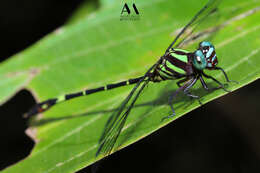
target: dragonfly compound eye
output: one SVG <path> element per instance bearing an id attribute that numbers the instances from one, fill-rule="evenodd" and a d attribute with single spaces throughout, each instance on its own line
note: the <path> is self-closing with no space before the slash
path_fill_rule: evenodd
<path id="1" fill-rule="evenodd" d="M 206 54 L 207 64 L 208 62 L 207 67 L 208 68 L 210 69 L 213 68 L 217 65 L 218 62 L 216 54 L 214 47 L 211 47 L 207 53 Z"/>
<path id="2" fill-rule="evenodd" d="M 214 48 L 214 47 L 211 43 L 207 41 L 204 41 L 199 43 L 199 48 L 209 47 L 207 48 L 212 47 Z"/>
<path id="3" fill-rule="evenodd" d="M 192 60 L 192 62 L 194 67 L 198 70 L 202 70 L 206 68 L 207 66 L 207 61 L 202 51 L 200 50 L 198 50 L 194 52 L 193 62 Z"/>
<path id="4" fill-rule="evenodd" d="M 218 63 L 217 57 L 216 54 L 211 58 L 208 58 L 207 61 L 207 68 L 210 69 L 214 69 L 215 67 Z"/>

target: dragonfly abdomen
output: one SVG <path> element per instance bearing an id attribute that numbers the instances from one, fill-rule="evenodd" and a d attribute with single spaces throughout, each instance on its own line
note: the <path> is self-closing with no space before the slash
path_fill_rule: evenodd
<path id="1" fill-rule="evenodd" d="M 39 103 L 36 105 L 30 110 L 28 112 L 25 116 L 28 117 L 45 111 L 49 109 L 53 106 L 59 103 L 75 98 L 83 96 L 88 95 L 102 91 L 104 91 L 120 87 L 128 85 L 130 85 L 138 83 L 143 77 L 142 75 L 141 77 L 135 78 L 120 82 L 106 85 L 101 87 L 90 89 L 83 91 L 82 91 L 75 93 L 63 95 L 56 98 L 50 99 L 43 102 Z"/>

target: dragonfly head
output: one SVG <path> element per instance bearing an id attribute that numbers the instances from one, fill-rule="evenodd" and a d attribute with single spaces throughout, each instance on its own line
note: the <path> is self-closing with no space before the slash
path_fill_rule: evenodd
<path id="1" fill-rule="evenodd" d="M 201 50 L 199 49 L 195 51 L 193 55 L 192 63 L 194 67 L 198 70 L 204 70 L 207 66 L 207 60 L 205 56 Z"/>
<path id="2" fill-rule="evenodd" d="M 215 48 L 211 43 L 207 41 L 202 41 L 204 42 L 200 42 L 198 51 L 199 49 L 202 52 L 205 57 L 207 61 L 207 65 L 206 68 L 211 70 L 214 69 L 218 62 L 215 50 Z"/>

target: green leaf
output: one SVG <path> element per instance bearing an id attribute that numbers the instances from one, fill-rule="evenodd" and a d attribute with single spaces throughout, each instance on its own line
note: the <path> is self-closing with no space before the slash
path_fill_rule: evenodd
<path id="1" fill-rule="evenodd" d="M 90 18 L 83 18 L 75 24 L 63 27 L 48 36 L 30 48 L 14 56 L 0 66 L 0 74 L 1 78 L 0 93 L 2 102 L 6 100 L 19 90 L 24 88 L 33 92 L 37 100 L 41 101 L 68 93 L 94 87 L 143 75 L 146 71 L 163 53 L 175 36 L 177 31 L 188 22 L 207 0 L 178 1 L 156 0 L 151 1 L 139 0 L 136 4 L 141 16 L 139 21 L 119 21 L 122 4 L 115 4 L 109 8 L 103 8 Z M 98 160 L 95 156 L 98 146 L 98 141 L 110 115 L 127 95 L 133 86 L 128 86 L 106 92 L 99 93 L 69 101 L 56 106 L 44 114 L 42 118 L 33 122 L 37 144 L 28 158 L 2 172 L 74 172 L 89 165 Z M 260 12 L 260 1 L 234 0 L 225 0 L 220 6 L 218 13 L 207 19 L 207 23 L 200 26 L 200 31 L 211 35 L 207 38 L 215 45 L 220 66 L 226 70 L 230 79 L 238 81 L 240 84 L 230 83 L 228 89 L 232 91 L 246 85 L 259 78 L 260 74 L 260 26 L 259 22 Z M 174 102 L 174 106 L 177 114 L 175 118 L 162 122 L 161 119 L 171 113 L 167 101 L 168 96 L 177 89 L 175 81 L 152 83 L 144 91 L 134 107 L 118 140 L 116 150 L 124 147 L 146 136 L 177 118 L 200 106 L 197 100 L 193 102 L 181 94 Z M 222 90 L 218 90 L 211 93 L 205 92 L 199 83 L 191 91 L 197 95 L 203 96 L 202 100 L 204 104 L 227 93 Z M 207 71 L 207 73 L 214 76 L 221 81 L 225 81 L 223 75 L 220 71 Z M 197 46 L 199 39 L 188 45 L 187 50 L 193 51 Z M 218 31 L 213 29 L 217 24 L 222 24 Z M 207 80 L 211 87 L 217 85 L 211 81 Z"/>
<path id="2" fill-rule="evenodd" d="M 116 0 L 99 0 L 102 6 L 110 6 L 116 3 L 117 2 L 119 1 Z"/>
<path id="3" fill-rule="evenodd" d="M 99 4 L 99 2 L 95 0 L 85 0 L 85 1 L 81 3 L 81 4 L 76 11 L 69 19 L 67 23 L 68 24 L 73 24 L 78 22 L 79 20 L 79 22 L 85 18 L 89 17 L 92 13 L 94 16 L 94 12 L 97 11 Z"/>

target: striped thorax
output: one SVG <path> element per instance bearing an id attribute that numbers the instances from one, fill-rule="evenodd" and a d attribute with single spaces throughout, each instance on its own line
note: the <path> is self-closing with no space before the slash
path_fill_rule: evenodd
<path id="1" fill-rule="evenodd" d="M 180 78 L 184 76 L 189 75 L 193 73 L 193 70 L 190 58 L 192 54 L 192 53 L 189 52 L 185 50 L 179 49 L 171 49 L 170 52 L 163 57 L 161 62 L 159 66 L 157 67 L 156 72 L 157 73 L 156 82 L 163 80 L 172 80 Z"/>

